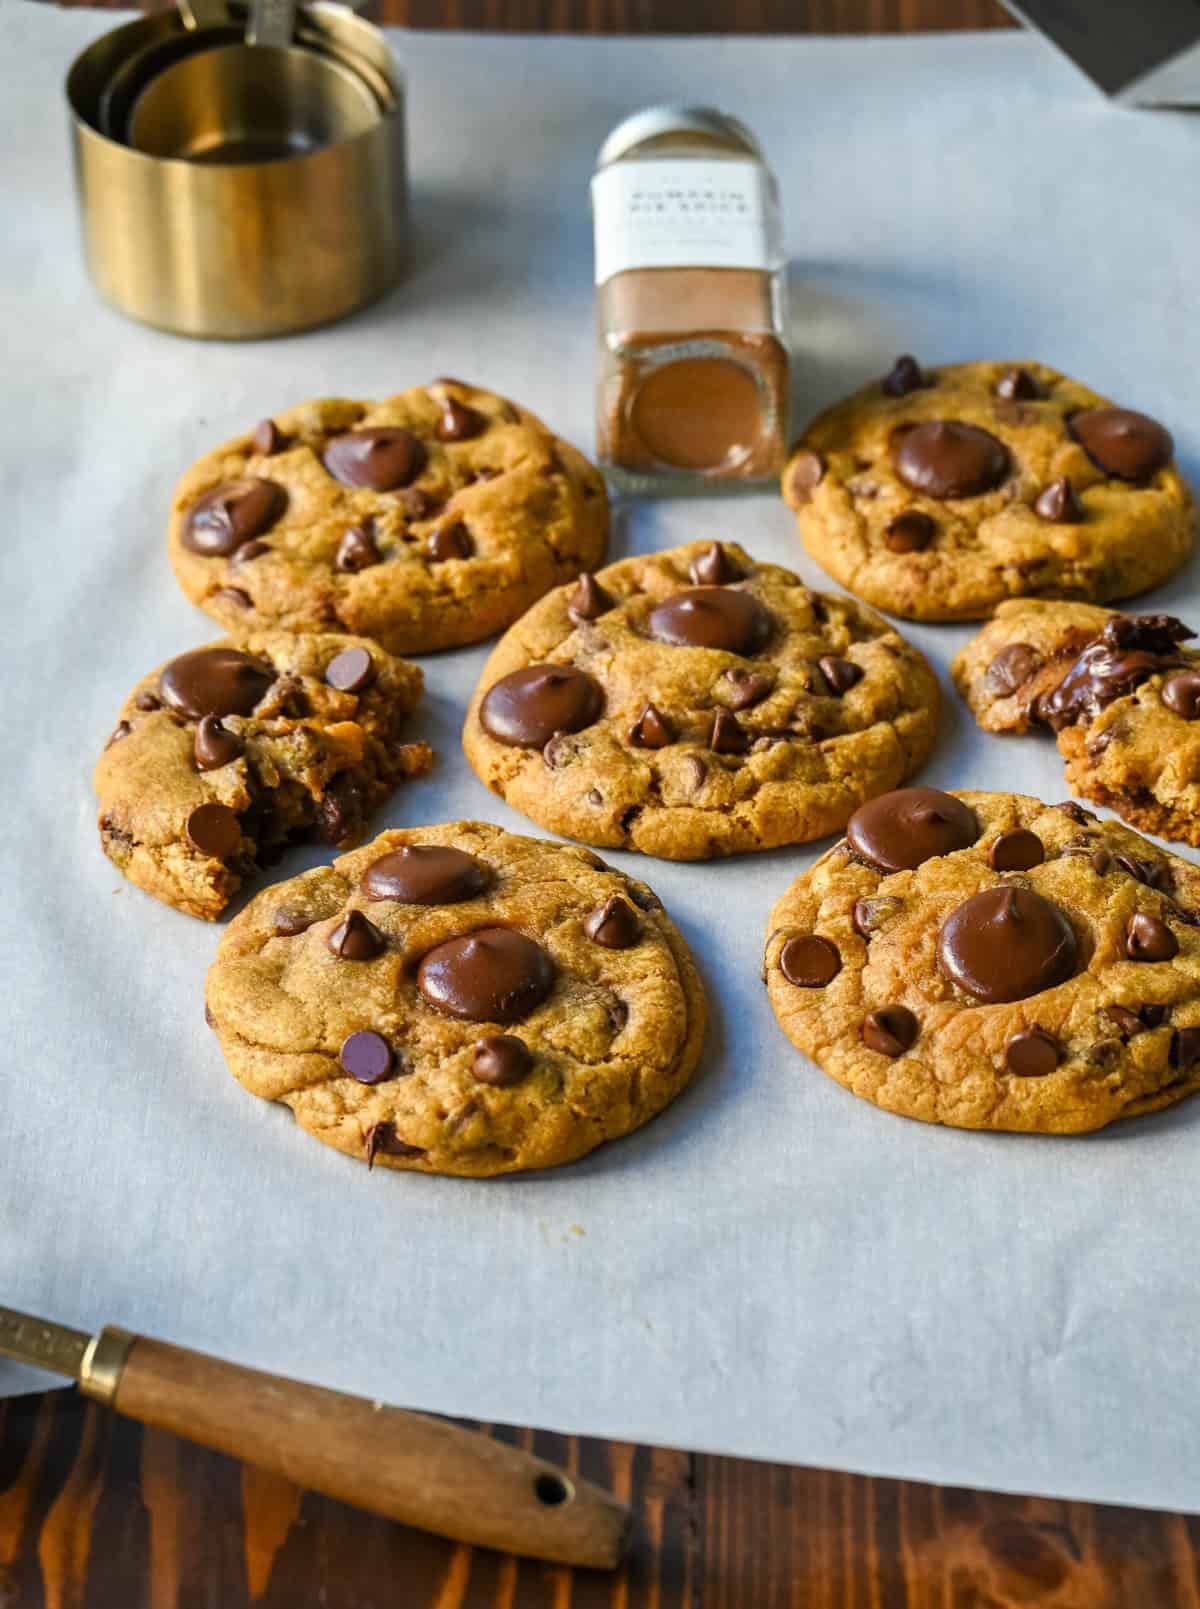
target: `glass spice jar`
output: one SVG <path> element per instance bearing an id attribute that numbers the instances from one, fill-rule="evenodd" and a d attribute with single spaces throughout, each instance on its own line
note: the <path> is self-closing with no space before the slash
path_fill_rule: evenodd
<path id="1" fill-rule="evenodd" d="M 601 147 L 592 186 L 598 339 L 597 454 L 618 487 L 652 496 L 736 489 L 777 476 L 784 462 L 787 436 L 788 366 L 785 271 L 777 187 L 756 140 L 739 121 L 712 108 L 668 106 L 647 109 L 621 122 Z"/>

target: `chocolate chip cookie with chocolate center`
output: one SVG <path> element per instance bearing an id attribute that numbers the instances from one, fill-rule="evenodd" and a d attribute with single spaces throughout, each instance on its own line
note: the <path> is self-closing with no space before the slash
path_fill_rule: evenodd
<path id="1" fill-rule="evenodd" d="M 402 741 L 405 725 L 423 690 L 422 671 L 369 642 L 341 635 L 255 632 L 184 653 L 143 679 L 126 700 L 95 773 L 102 847 L 124 876 L 157 898 L 197 917 L 216 919 L 244 879 L 292 838 L 312 834 L 344 848 L 360 839 L 370 812 L 404 779 L 425 773 L 433 761 L 427 745 Z M 362 932 L 346 934 L 347 954 L 362 946 Z"/>
<path id="2" fill-rule="evenodd" d="M 1022 795 L 909 788 L 872 800 L 851 818 L 845 838 L 791 885 L 771 913 L 764 974 L 775 1015 L 791 1042 L 852 1093 L 903 1116 L 964 1128 L 1067 1134 L 1087 1131 L 1172 1104 L 1200 1089 L 1200 868 L 1160 850 L 1120 824 L 1099 820 L 1074 804 L 1050 806 Z"/>
<path id="3" fill-rule="evenodd" d="M 696 542 L 669 551 L 625 560 L 547 596 L 512 627 L 493 651 L 468 712 L 463 739 L 469 761 L 488 787 L 541 826 L 597 846 L 626 847 L 668 859 L 695 860 L 807 841 L 840 829 L 861 801 L 895 786 L 918 769 L 934 744 L 938 707 L 937 682 L 921 654 L 873 612 L 846 598 L 814 593 L 791 571 L 755 561 L 737 545 Z"/>
<path id="4" fill-rule="evenodd" d="M 175 493 L 169 536 L 170 557 L 185 593 L 229 630 L 348 631 L 372 637 L 392 653 L 417 653 L 476 642 L 506 627 L 546 591 L 601 563 L 607 541 L 608 511 L 603 479 L 585 459 L 526 410 L 485 389 L 445 378 L 379 403 L 322 399 L 287 409 L 206 455 L 184 476 Z"/>
<path id="5" fill-rule="evenodd" d="M 910 619 L 930 620 L 983 619 L 1006 599 L 1037 596 L 1104 601 L 1132 596 L 1168 578 L 1192 551 L 1194 516 L 1192 497 L 1173 463 L 1174 446 L 1167 428 L 1142 413 L 1114 405 L 1046 365 L 976 362 L 926 370 L 907 356 L 884 378 L 817 417 L 793 451 L 783 476 L 784 496 L 797 513 L 806 549 L 836 580 L 877 607 Z"/>
<path id="6" fill-rule="evenodd" d="M 368 846 L 262 893 L 229 925 L 207 979 L 207 1012 L 232 1073 L 256 1096 L 286 1104 L 309 1133 L 369 1165 L 480 1177 L 567 1163 L 649 1121 L 685 1088 L 696 1068 L 704 1033 L 705 997 L 686 944 L 650 889 L 606 866 L 589 850 L 511 835 L 488 823 L 459 823 L 385 833 Z"/>
<path id="7" fill-rule="evenodd" d="M 1200 650 L 1189 643 L 1195 633 L 1181 621 L 1166 615 L 1121 615 L 1095 606 L 1049 601 L 1016 601 L 1006 604 L 958 656 L 952 668 L 956 684 L 983 729 L 1005 733 L 1050 729 L 1066 762 L 1066 779 L 1075 794 L 1109 807 L 1139 829 L 1200 846 Z"/>

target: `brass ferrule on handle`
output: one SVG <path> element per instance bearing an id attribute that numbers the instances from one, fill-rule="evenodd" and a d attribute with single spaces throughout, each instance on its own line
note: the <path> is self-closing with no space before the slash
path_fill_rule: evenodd
<path id="1" fill-rule="evenodd" d="M 80 1361 L 78 1379 L 80 1389 L 84 1394 L 107 1407 L 114 1406 L 121 1377 L 131 1349 L 137 1338 L 134 1334 L 118 1326 L 107 1326 L 89 1340 Z"/>

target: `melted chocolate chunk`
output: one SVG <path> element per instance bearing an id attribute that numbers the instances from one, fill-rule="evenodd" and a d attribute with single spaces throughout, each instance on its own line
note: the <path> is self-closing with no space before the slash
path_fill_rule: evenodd
<path id="1" fill-rule="evenodd" d="M 955 852 L 974 844 L 981 829 L 972 811 L 957 798 L 933 788 L 914 787 L 897 790 L 868 801 L 853 814 L 847 826 L 847 838 L 853 851 L 883 872 L 914 869 L 930 858 Z"/>
<path id="2" fill-rule="evenodd" d="M 169 662 L 159 675 L 158 692 L 168 707 L 190 720 L 200 721 L 204 716 L 250 715 L 275 680 L 274 668 L 233 648 L 215 647 L 191 651 Z"/>
<path id="3" fill-rule="evenodd" d="M 369 650 L 357 647 L 341 651 L 331 660 L 325 669 L 324 678 L 327 684 L 339 691 L 356 694 L 366 689 L 375 680 L 376 668 Z"/>
<path id="4" fill-rule="evenodd" d="M 239 757 L 243 751 L 243 743 L 239 736 L 223 727 L 216 715 L 206 715 L 200 721 L 194 737 L 194 759 L 197 770 L 203 772 L 223 767 Z"/>
<path id="5" fill-rule="evenodd" d="M 990 862 L 993 869 L 1000 873 L 1029 870 L 1043 863 L 1045 859 L 1045 850 L 1041 839 L 1031 831 L 1024 829 L 1011 829 L 1000 834 L 993 843 L 990 853 Z"/>
<path id="6" fill-rule="evenodd" d="M 1098 466 L 1112 476 L 1136 482 L 1148 479 L 1169 464 L 1174 454 L 1174 441 L 1166 428 L 1145 414 L 1117 407 L 1101 407 L 1075 414 L 1068 423 L 1071 433 Z"/>
<path id="7" fill-rule="evenodd" d="M 371 1126 L 364 1135 L 364 1155 L 369 1171 L 373 1166 L 376 1155 L 380 1154 L 403 1158 L 412 1158 L 425 1155 L 425 1150 L 400 1139 L 392 1122 L 384 1121 Z"/>
<path id="8" fill-rule="evenodd" d="M 970 995 L 986 1003 L 1007 1002 L 1025 998 L 1061 984 L 1076 971 L 1077 945 L 1073 928 L 1059 908 L 1030 889 L 1004 885 L 977 893 L 958 906 L 942 925 L 938 941 L 938 956 L 943 972 Z"/>
<path id="9" fill-rule="evenodd" d="M 1123 1039 L 1127 1040 L 1145 1030 L 1146 1026 L 1138 1015 L 1127 1008 L 1117 1004 L 1111 1004 L 1104 1007 L 1104 1014 L 1114 1025 Z"/>
<path id="10" fill-rule="evenodd" d="M 999 485 L 1010 474 L 1011 462 L 1007 448 L 999 439 L 980 427 L 950 420 L 924 422 L 897 434 L 892 443 L 893 461 L 899 478 L 912 489 L 939 500 L 953 500 L 981 495 Z"/>
<path id="11" fill-rule="evenodd" d="M 1179 643 L 1195 634 L 1177 619 L 1164 615 L 1111 616 L 1098 636 L 1085 646 L 1052 693 L 1038 701 L 1038 716 L 1056 732 L 1081 719 L 1093 720 L 1105 707 L 1133 690 L 1152 675 L 1187 664 L 1176 649 Z"/>
<path id="12" fill-rule="evenodd" d="M 325 448 L 323 462 L 328 472 L 343 485 L 383 492 L 406 486 L 420 474 L 426 463 L 425 450 L 418 438 L 401 427 L 375 427 L 347 432 L 330 440 Z"/>
<path id="13" fill-rule="evenodd" d="M 235 549 L 230 558 L 230 564 L 236 567 L 252 561 L 272 551 L 270 544 L 256 539 L 241 544 Z"/>
<path id="14" fill-rule="evenodd" d="M 346 774 L 338 774 L 330 780 L 317 806 L 317 829 L 323 841 L 335 845 L 354 838 L 360 831 L 366 809 L 366 802 L 362 787 L 354 778 Z"/>
<path id="15" fill-rule="evenodd" d="M 922 551 L 929 547 L 937 532 L 936 522 L 927 514 L 918 510 L 909 510 L 894 517 L 887 526 L 884 535 L 884 544 L 892 553 L 903 553 Z"/>
<path id="16" fill-rule="evenodd" d="M 387 853 L 368 867 L 360 879 L 360 889 L 372 900 L 392 900 L 421 905 L 454 904 L 476 897 L 487 889 L 492 880 L 491 869 L 473 856 L 450 845 L 406 845 Z"/>
<path id="17" fill-rule="evenodd" d="M 1128 875 L 1146 886 L 1165 891 L 1170 884 L 1170 874 L 1166 863 L 1140 858 L 1125 854 L 1119 854 L 1112 858 L 1115 864 Z"/>
<path id="18" fill-rule="evenodd" d="M 839 951 L 833 943 L 818 935 L 798 935 L 791 938 L 784 944 L 779 957 L 780 969 L 787 980 L 795 986 L 805 988 L 818 988 L 827 986 L 840 971 L 842 964 Z"/>
<path id="19" fill-rule="evenodd" d="M 674 742 L 676 734 L 671 722 L 652 704 L 647 703 L 630 730 L 629 739 L 633 746 L 653 750 L 662 748 Z"/>
<path id="20" fill-rule="evenodd" d="M 584 921 L 584 932 L 589 938 L 603 947 L 616 950 L 629 948 L 637 944 L 641 936 L 641 925 L 631 905 L 617 894 L 608 898 L 603 905 L 592 911 Z"/>
<path id="21" fill-rule="evenodd" d="M 715 542 L 710 544 L 692 560 L 689 569 L 689 576 L 695 586 L 723 586 L 742 578 L 740 569 L 734 564 L 721 544 Z"/>
<path id="22" fill-rule="evenodd" d="M 578 579 L 568 598 L 567 611 L 569 618 L 577 623 L 594 620 L 615 606 L 614 600 L 600 585 L 592 574 L 585 572 Z"/>
<path id="23" fill-rule="evenodd" d="M 871 1050 L 891 1058 L 898 1058 L 907 1052 L 916 1041 L 919 1031 L 918 1019 L 907 1007 L 892 1005 L 870 1012 L 864 1020 L 861 1032 L 863 1043 Z"/>
<path id="24" fill-rule="evenodd" d="M 887 395 L 898 398 L 912 393 L 917 390 L 931 387 L 933 382 L 922 370 L 913 355 L 905 354 L 896 359 L 892 369 L 882 382 L 882 388 Z"/>
<path id="25" fill-rule="evenodd" d="M 525 1043 L 513 1035 L 493 1035 L 479 1039 L 473 1047 L 472 1074 L 477 1081 L 494 1087 L 507 1088 L 520 1083 L 531 1070 L 533 1059 Z"/>
<path id="26" fill-rule="evenodd" d="M 648 624 L 650 635 L 659 641 L 673 645 L 716 649 L 742 655 L 752 655 L 764 645 L 770 632 L 771 617 L 761 603 L 749 593 L 728 590 L 722 587 L 704 586 L 682 591 L 656 607 L 650 614 Z"/>
<path id="27" fill-rule="evenodd" d="M 209 802 L 194 809 L 187 818 L 185 830 L 190 841 L 201 853 L 219 860 L 225 860 L 237 849 L 241 840 L 240 820 L 231 808 L 218 802 Z"/>
<path id="28" fill-rule="evenodd" d="M 1062 1047 L 1051 1035 L 1036 1027 L 1021 1031 L 1011 1037 L 1005 1046 L 1005 1065 L 1009 1072 L 1020 1077 L 1044 1077 L 1056 1070 L 1062 1058 Z"/>
<path id="29" fill-rule="evenodd" d="M 423 958 L 417 972 L 418 987 L 430 1004 L 456 1017 L 474 1021 L 516 1022 L 526 1016 L 547 997 L 555 980 L 555 968 L 547 952 L 532 940 L 510 929 L 492 926 L 440 944 Z"/>
<path id="30" fill-rule="evenodd" d="M 339 959 L 353 961 L 364 961 L 374 959 L 386 949 L 386 935 L 378 928 L 359 910 L 351 908 L 325 941 L 331 954 Z"/>
<path id="31" fill-rule="evenodd" d="M 1172 676 L 1165 681 L 1161 689 L 1162 703 L 1175 714 L 1188 721 L 1196 720 L 1200 715 L 1200 672 L 1192 669 Z"/>
<path id="32" fill-rule="evenodd" d="M 339 1052 L 339 1063 L 345 1072 L 363 1084 L 374 1085 L 389 1077 L 393 1070 L 394 1056 L 390 1044 L 379 1034 L 370 1030 L 361 1030 L 350 1034 L 343 1042 Z M 372 1149 L 372 1158 L 375 1149 L 380 1149 L 378 1142 Z"/>
<path id="33" fill-rule="evenodd" d="M 1007 697 L 1018 691 L 1039 669 L 1041 661 L 1037 652 L 1030 644 L 1014 643 L 1001 650 L 990 663 L 985 674 L 987 689 L 999 697 Z"/>
<path id="34" fill-rule="evenodd" d="M 532 665 L 510 673 L 492 686 L 481 702 L 479 716 L 482 726 L 497 741 L 515 747 L 542 748 L 557 733 L 575 733 L 599 720 L 605 701 L 599 684 L 588 674 L 570 665 Z"/>
<path id="35" fill-rule="evenodd" d="M 852 925 L 857 933 L 865 939 L 869 939 L 883 924 L 886 919 L 901 908 L 901 902 L 892 896 L 862 897 L 856 901 L 851 914 Z"/>
<path id="36" fill-rule="evenodd" d="M 271 527 L 278 519 L 286 506 L 287 498 L 283 488 L 274 482 L 256 477 L 245 478 L 223 483 L 202 496 L 189 510 L 181 532 L 182 546 L 201 556 L 229 556 L 243 543 Z"/>

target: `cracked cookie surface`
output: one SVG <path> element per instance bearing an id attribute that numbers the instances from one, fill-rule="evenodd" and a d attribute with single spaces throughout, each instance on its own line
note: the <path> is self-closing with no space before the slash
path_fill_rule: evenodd
<path id="1" fill-rule="evenodd" d="M 230 1069 L 252 1094 L 288 1105 L 299 1123 L 318 1139 L 370 1164 L 437 1173 L 482 1176 L 564 1164 L 648 1121 L 686 1087 L 699 1058 L 705 1023 L 704 994 L 687 946 L 653 893 L 583 849 L 513 835 L 485 822 L 460 823 L 383 833 L 373 843 L 260 894 L 229 926 L 207 979 L 207 1011 Z"/>
<path id="2" fill-rule="evenodd" d="M 1192 495 L 1175 467 L 1170 433 L 1143 414 L 1113 406 L 1088 388 L 1042 364 L 968 363 L 926 370 L 903 357 L 885 379 L 865 388 L 814 419 L 790 456 L 781 482 L 809 554 L 845 587 L 889 613 L 920 620 L 982 619 L 1007 598 L 1040 596 L 1105 601 L 1131 596 L 1163 582 L 1187 560 L 1194 539 Z"/>
<path id="3" fill-rule="evenodd" d="M 906 789 L 870 802 L 852 817 L 846 838 L 791 885 L 772 911 L 764 964 L 770 1001 L 783 1030 L 796 1046 L 852 1093 L 903 1116 L 965 1128 L 1075 1134 L 1172 1104 L 1200 1088 L 1200 869 L 1159 849 L 1117 823 L 1100 821 L 1074 803 L 1052 807 L 1022 795 Z"/>
<path id="4" fill-rule="evenodd" d="M 463 737 L 467 758 L 486 785 L 542 827 L 598 846 L 631 848 L 666 859 L 695 860 L 807 841 L 840 829 L 861 800 L 894 787 L 917 769 L 934 745 L 938 707 L 937 683 L 923 656 L 882 619 L 853 600 L 810 591 L 792 571 L 755 561 L 736 544 L 695 543 L 652 555 L 626 559 L 547 596 L 507 632 L 490 657 L 468 711 Z"/>
<path id="5" fill-rule="evenodd" d="M 1200 651 L 1186 645 L 1194 633 L 1174 616 L 1121 614 L 1100 607 L 1046 601 L 1008 603 L 958 655 L 952 668 L 955 681 L 981 728 L 1002 733 L 1052 729 L 1065 760 L 1067 782 L 1076 794 L 1108 807 L 1139 828 L 1172 839 L 1200 845 Z"/>
<path id="6" fill-rule="evenodd" d="M 401 734 L 423 688 L 422 671 L 363 639 L 337 634 L 256 632 L 215 642 L 177 657 L 142 679 L 127 698 L 94 775 L 103 850 L 128 879 L 167 904 L 209 921 L 217 918 L 244 879 L 291 838 L 314 831 L 326 841 L 344 847 L 360 839 L 368 813 L 404 779 L 426 773 L 433 760 L 427 744 L 402 742 Z"/>
<path id="7" fill-rule="evenodd" d="M 378 403 L 323 398 L 288 409 L 206 455 L 186 473 L 175 492 L 169 530 L 169 555 L 184 593 L 229 630 L 347 631 L 372 637 L 392 653 L 418 653 L 477 642 L 505 628 L 540 596 L 603 559 L 609 513 L 603 479 L 584 457 L 521 407 L 485 389 L 446 378 Z"/>

